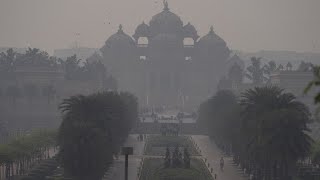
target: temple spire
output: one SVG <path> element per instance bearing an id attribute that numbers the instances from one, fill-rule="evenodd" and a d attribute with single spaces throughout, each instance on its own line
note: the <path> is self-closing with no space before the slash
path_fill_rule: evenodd
<path id="1" fill-rule="evenodd" d="M 167 0 L 163 0 L 164 8 L 165 11 L 168 11 L 169 9 Z"/>

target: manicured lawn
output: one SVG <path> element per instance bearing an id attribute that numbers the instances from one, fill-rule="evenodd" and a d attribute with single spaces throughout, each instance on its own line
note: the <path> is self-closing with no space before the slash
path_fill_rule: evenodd
<path id="1" fill-rule="evenodd" d="M 172 152 L 175 147 L 178 146 L 179 146 L 182 151 L 186 146 L 188 149 L 189 153 L 193 156 L 199 155 L 191 140 L 186 136 L 167 136 L 155 135 L 148 137 L 148 139 L 146 145 L 145 154 L 148 155 L 164 156 L 166 151 L 166 147 L 169 147 L 171 152 Z"/>
<path id="2" fill-rule="evenodd" d="M 194 158 L 191 161 L 191 166 L 189 169 L 181 168 L 164 168 L 164 160 L 161 158 L 148 158 L 144 160 L 144 163 L 142 168 L 140 180 L 213 180 L 213 179 L 210 173 L 207 169 L 205 165 L 202 161 L 202 160 Z"/>

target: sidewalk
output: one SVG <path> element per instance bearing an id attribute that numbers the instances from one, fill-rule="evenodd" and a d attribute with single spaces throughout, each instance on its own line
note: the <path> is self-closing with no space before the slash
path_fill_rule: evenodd
<path id="1" fill-rule="evenodd" d="M 136 180 L 137 176 L 138 169 L 143 153 L 145 141 L 141 142 L 137 140 L 137 134 L 130 134 L 123 146 L 126 146 L 133 147 L 134 151 L 134 153 L 131 157 L 129 154 L 128 167 L 128 179 L 131 180 Z M 119 159 L 115 160 L 110 168 L 106 173 L 105 178 L 104 176 L 103 180 L 123 180 L 124 178 L 124 174 L 125 160 L 124 156 L 120 155 Z"/>
<path id="2" fill-rule="evenodd" d="M 210 166 L 209 169 L 213 168 L 213 175 L 217 173 L 217 179 L 220 180 L 248 180 L 249 178 L 243 174 L 243 172 L 235 166 L 233 165 L 231 157 L 224 157 L 225 164 L 224 166 L 224 170 L 225 171 L 221 172 L 220 167 L 220 159 L 223 155 L 222 153 L 214 143 L 210 140 L 208 136 L 198 135 L 193 135 L 195 136 L 191 136 L 194 141 L 198 146 L 201 151 L 202 157 L 207 159 L 206 165 L 207 163 L 207 166 L 209 162 Z"/>

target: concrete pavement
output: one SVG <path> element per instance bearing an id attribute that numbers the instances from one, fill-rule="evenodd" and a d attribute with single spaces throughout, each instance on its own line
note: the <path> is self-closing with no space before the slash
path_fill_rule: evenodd
<path id="1" fill-rule="evenodd" d="M 213 170 L 213 175 L 217 173 L 217 179 L 220 180 L 248 180 L 249 178 L 245 175 L 243 173 L 239 168 L 233 165 L 231 157 L 224 157 L 225 165 L 224 164 L 224 169 L 223 173 L 220 169 L 220 158 L 223 157 L 223 154 L 215 144 L 216 143 L 212 142 L 208 136 L 200 135 L 193 135 L 192 138 L 199 148 L 201 150 L 202 158 L 206 158 L 207 160 L 206 164 L 208 165 L 208 162 L 210 165 L 209 170 L 212 166 Z"/>
<path id="2" fill-rule="evenodd" d="M 124 144 L 124 146 L 128 146 L 133 147 L 134 151 L 134 153 L 131 157 L 129 154 L 128 169 L 128 179 L 131 180 L 136 180 L 137 178 L 137 174 L 140 163 L 143 156 L 144 146 L 145 142 L 143 140 L 142 142 L 137 140 L 137 134 L 131 134 L 129 136 Z M 119 155 L 119 159 L 114 160 L 114 163 L 113 163 L 111 168 L 107 171 L 105 176 L 102 180 L 124 180 L 124 173 L 125 159 L 123 155 Z"/>
<path id="3" fill-rule="evenodd" d="M 193 135 L 192 138 L 197 145 L 201 151 L 201 155 L 203 155 L 198 158 L 206 158 L 207 160 L 206 164 L 210 163 L 209 171 L 212 166 L 213 170 L 213 175 L 217 173 L 217 180 L 248 180 L 249 178 L 243 174 L 243 172 L 237 167 L 233 165 L 231 157 L 224 157 L 225 163 L 223 172 L 221 172 L 219 163 L 221 158 L 223 154 L 216 145 L 212 142 L 208 136 L 200 135 Z M 129 180 L 137 180 L 137 175 L 140 164 L 142 158 L 148 156 L 143 155 L 144 148 L 145 142 L 141 142 L 137 140 L 137 135 L 130 135 L 127 140 L 124 146 L 130 146 L 134 147 L 134 155 L 129 156 Z M 124 180 L 124 165 L 125 161 L 124 156 L 120 156 L 118 160 L 114 160 L 114 162 L 112 166 L 106 174 L 103 180 Z"/>

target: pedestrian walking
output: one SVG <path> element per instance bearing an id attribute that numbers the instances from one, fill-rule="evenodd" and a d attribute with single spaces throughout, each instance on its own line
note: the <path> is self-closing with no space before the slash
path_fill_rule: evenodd
<path id="1" fill-rule="evenodd" d="M 223 157 L 221 157 L 220 162 L 220 168 L 223 173 L 224 167 L 224 161 Z"/>
<path id="2" fill-rule="evenodd" d="M 214 177 L 214 179 L 217 179 L 217 174 L 215 174 Z"/>

